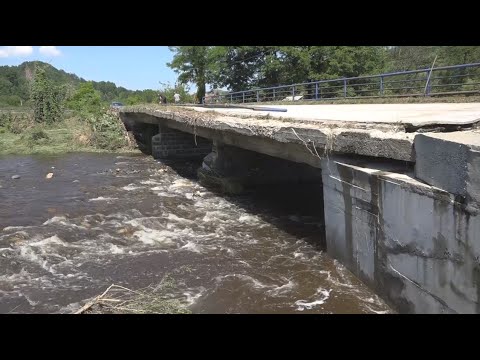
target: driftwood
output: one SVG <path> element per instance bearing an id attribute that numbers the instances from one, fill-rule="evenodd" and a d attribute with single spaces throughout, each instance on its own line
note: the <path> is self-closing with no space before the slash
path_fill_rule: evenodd
<path id="1" fill-rule="evenodd" d="M 92 306 L 96 304 L 109 292 L 111 288 L 115 286 L 116 285 L 112 284 L 105 290 L 105 292 L 100 295 L 96 297 L 91 301 L 86 304 L 81 308 L 74 313 L 76 314 L 81 314 L 92 307 Z"/>
<path id="2" fill-rule="evenodd" d="M 139 314 L 152 313 L 187 313 L 189 312 L 184 305 L 174 299 L 167 299 L 163 298 L 156 293 L 158 289 L 166 286 L 170 286 L 169 283 L 162 280 L 161 284 L 153 289 L 151 285 L 144 289 L 138 291 L 132 290 L 122 286 L 114 284 L 110 285 L 101 295 L 97 296 L 74 313 L 75 314 L 83 314 L 97 304 L 104 310 L 116 313 L 135 313 Z M 107 298 L 109 291 L 113 293 Z M 168 278 L 163 279 L 167 280 Z"/>

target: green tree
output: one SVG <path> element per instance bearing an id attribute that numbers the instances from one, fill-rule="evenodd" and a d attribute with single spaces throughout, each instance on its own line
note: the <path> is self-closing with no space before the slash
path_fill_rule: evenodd
<path id="1" fill-rule="evenodd" d="M 33 103 L 34 117 L 35 121 L 41 123 L 52 123 L 61 119 L 62 115 L 63 105 L 62 107 L 63 98 L 59 88 L 52 83 L 47 77 L 45 69 L 38 65 L 35 69 L 34 78 L 31 90 L 31 98 Z"/>
<path id="2" fill-rule="evenodd" d="M 240 91 L 256 85 L 258 73 L 265 55 L 265 47 L 249 46 L 218 46 L 210 48 L 209 55 L 210 73 L 209 82 L 214 87 L 226 87 L 232 91 Z"/>
<path id="3" fill-rule="evenodd" d="M 94 88 L 93 82 L 87 82 L 82 84 L 81 84 L 73 96 L 69 99 L 68 104 L 69 108 L 83 114 L 87 113 L 92 114 L 99 114 L 102 110 L 103 103 L 101 98 L 101 94 L 97 91 Z"/>
<path id="4" fill-rule="evenodd" d="M 172 62 L 166 64 L 179 74 L 178 80 L 182 84 L 186 84 L 190 82 L 195 83 L 197 90 L 196 98 L 200 99 L 204 97 L 206 92 L 206 84 L 211 78 L 212 58 L 210 54 L 212 47 L 206 46 L 174 46 L 170 47 L 170 50 L 175 53 Z"/>

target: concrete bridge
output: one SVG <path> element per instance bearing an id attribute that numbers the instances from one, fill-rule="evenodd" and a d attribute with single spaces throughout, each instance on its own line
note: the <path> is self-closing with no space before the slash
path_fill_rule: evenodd
<path id="1" fill-rule="evenodd" d="M 283 105 L 287 112 L 253 111 L 249 109 L 151 106 L 127 107 L 119 112 L 126 125 L 140 127 L 146 150 L 158 159 L 204 157 L 199 177 L 204 184 L 217 187 L 226 192 L 240 192 L 251 186 L 285 183 L 298 186 L 304 183 L 316 183 L 323 188 L 323 203 L 327 251 L 402 313 L 480 313 L 480 130 L 476 130 L 480 120 L 480 104 L 462 104 L 342 105 Z"/>

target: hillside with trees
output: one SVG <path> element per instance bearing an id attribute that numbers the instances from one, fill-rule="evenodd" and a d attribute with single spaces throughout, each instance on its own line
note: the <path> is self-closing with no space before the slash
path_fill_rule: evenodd
<path id="1" fill-rule="evenodd" d="M 76 93 L 82 84 L 91 83 L 94 90 L 98 91 L 101 101 L 107 104 L 115 101 L 119 101 L 126 104 L 151 103 L 158 101 L 158 91 L 152 90 L 142 90 L 134 91 L 118 86 L 112 82 L 106 81 L 97 82 L 93 81 L 89 82 L 84 79 L 77 76 L 55 68 L 49 64 L 38 61 L 25 62 L 17 66 L 0 66 L 0 107 L 32 106 L 30 97 L 33 75 L 37 67 L 41 67 L 45 71 L 45 76 L 58 90 L 67 101 Z"/>

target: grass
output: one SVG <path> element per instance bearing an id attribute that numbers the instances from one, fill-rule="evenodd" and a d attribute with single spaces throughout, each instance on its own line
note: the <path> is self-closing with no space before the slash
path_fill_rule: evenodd
<path id="1" fill-rule="evenodd" d="M 98 145 L 98 141 L 93 141 L 100 136 L 93 132 L 91 126 L 86 122 L 76 117 L 72 117 L 51 125 L 39 124 L 35 124 L 28 116 L 21 118 L 17 118 L 13 123 L 0 125 L 0 155 L 19 154 L 19 155 L 36 154 L 53 154 L 75 152 L 139 152 L 131 147 L 118 145 L 115 149 L 107 148 Z M 116 143 L 120 144 L 125 143 L 118 132 L 114 134 Z"/>

